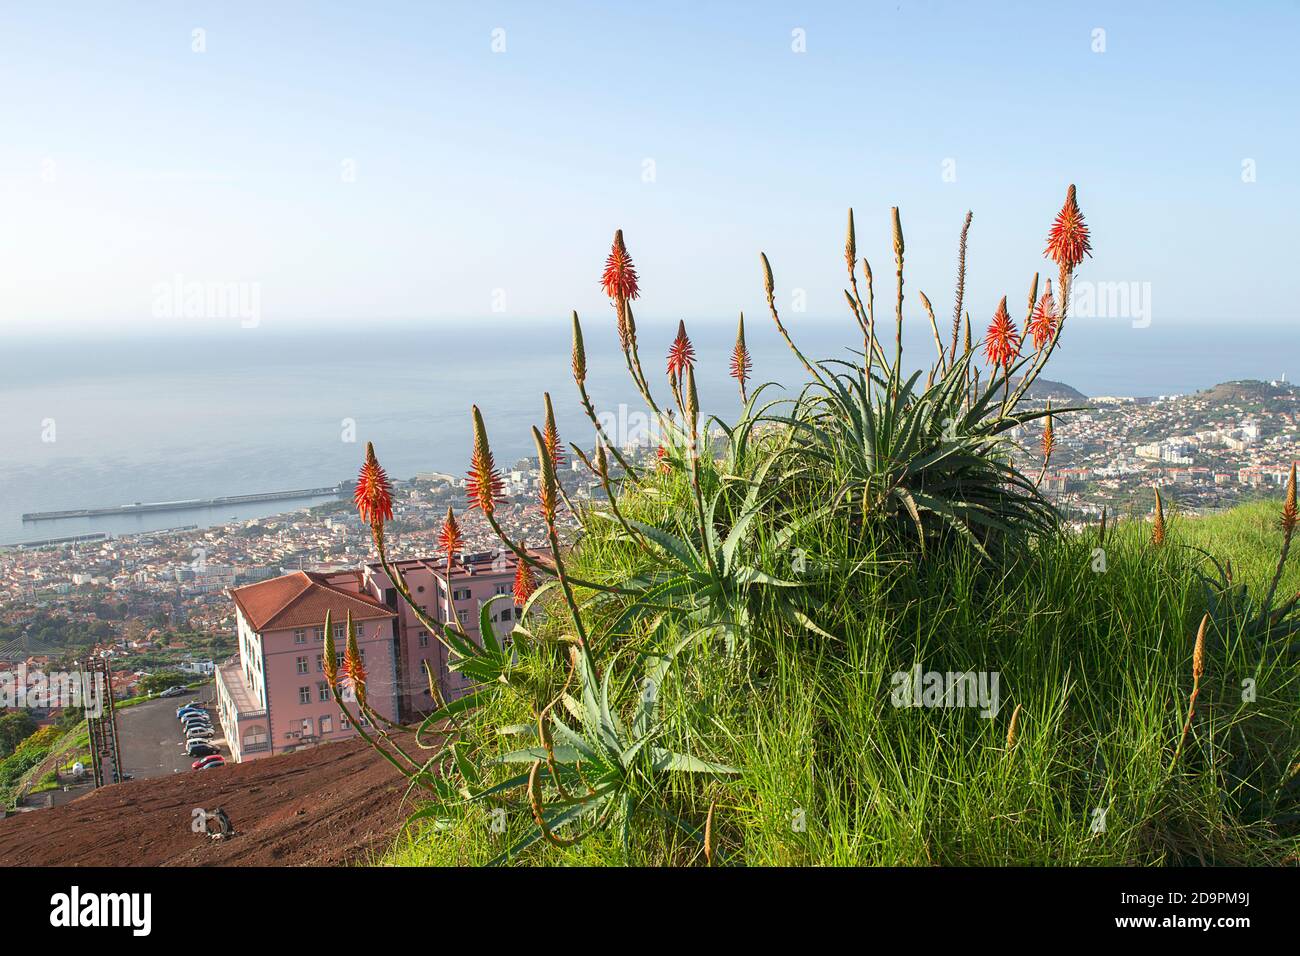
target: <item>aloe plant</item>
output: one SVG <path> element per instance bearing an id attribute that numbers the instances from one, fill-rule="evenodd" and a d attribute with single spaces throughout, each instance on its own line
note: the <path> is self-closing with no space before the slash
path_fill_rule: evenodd
<path id="1" fill-rule="evenodd" d="M 825 384 L 804 397 L 787 421 L 793 431 L 796 455 L 803 463 L 787 478 L 817 483 L 830 476 L 829 510 L 845 510 L 857 521 L 903 522 L 913 528 L 921 550 L 945 528 L 966 539 L 986 558 L 990 540 L 1051 531 L 1056 521 L 1055 510 L 1033 481 L 1010 464 L 1008 431 L 1035 419 L 1076 409 L 1010 410 L 1000 407 L 997 394 L 1002 384 L 995 378 L 973 400 L 967 392 L 969 352 L 926 388 L 918 387 L 919 370 L 902 383 L 871 375 L 861 366 L 845 362 L 819 362 Z"/>
<path id="2" fill-rule="evenodd" d="M 585 647 L 571 649 L 570 683 L 576 670 L 578 697 L 569 696 L 566 685 L 558 700 L 573 719 L 572 725 L 553 712 L 555 701 L 543 709 L 536 724 L 502 728 L 499 733 L 534 740 L 535 744 L 497 756 L 493 762 L 503 765 L 529 764 L 529 770 L 472 796 L 470 801 L 482 801 L 508 791 L 523 789 L 535 826 L 493 862 L 505 862 L 539 841 L 571 846 L 612 823 L 619 825 L 625 856 L 630 852 L 631 827 L 641 811 L 670 821 L 691 838 L 702 839 L 700 829 L 670 813 L 643 805 L 645 797 L 658 791 L 665 774 L 735 775 L 736 768 L 668 749 L 657 743 L 664 729 L 658 713 L 658 685 L 669 665 L 665 663 L 648 674 L 631 722 L 625 723 L 610 702 L 612 667 L 599 679 L 592 657 Z M 572 833 L 558 832 L 571 827 Z"/>

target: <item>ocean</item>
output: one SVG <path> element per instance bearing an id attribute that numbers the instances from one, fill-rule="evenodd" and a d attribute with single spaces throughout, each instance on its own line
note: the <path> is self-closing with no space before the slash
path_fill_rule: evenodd
<path id="1" fill-rule="evenodd" d="M 425 471 L 464 473 L 470 450 L 470 403 L 482 407 L 498 464 L 505 467 L 533 451 L 529 425 L 542 422 L 542 392 L 551 391 L 563 439 L 592 443 L 571 379 L 569 319 L 565 316 L 525 323 L 497 321 L 234 327 L 200 332 L 142 330 L 0 337 L 4 373 L 0 388 L 0 544 L 92 533 L 122 534 L 195 524 L 202 526 L 279 513 L 312 503 L 300 501 L 23 523 L 21 513 L 224 496 L 333 485 L 355 475 L 367 440 L 372 440 L 387 471 L 400 479 Z M 1045 376 L 1091 395 L 1150 395 L 1185 393 L 1237 378 L 1273 379 L 1300 368 L 1300 350 L 1289 326 L 1170 320 L 1135 329 L 1128 320 L 1072 320 Z M 697 352 L 701 402 L 706 412 L 732 417 L 740 406 L 727 367 L 735 320 L 688 321 Z M 634 417 L 636 405 L 608 313 L 584 318 L 592 396 L 598 408 L 615 413 L 622 402 Z M 801 384 L 801 371 L 765 314 L 746 319 L 755 380 Z M 825 320 L 783 315 L 803 351 L 814 357 L 842 356 L 861 339 L 851 318 Z M 676 322 L 639 320 L 643 361 L 652 383 L 659 377 Z M 905 353 L 918 364 L 934 355 L 929 323 L 911 318 L 905 334 Z"/>

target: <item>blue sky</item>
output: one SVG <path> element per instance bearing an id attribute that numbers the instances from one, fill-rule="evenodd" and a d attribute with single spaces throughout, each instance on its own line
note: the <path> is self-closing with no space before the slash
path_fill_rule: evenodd
<path id="1" fill-rule="evenodd" d="M 607 315 L 596 281 L 613 229 L 622 226 L 643 278 L 642 321 L 723 320 L 763 311 L 758 250 L 771 256 L 782 296 L 804 288 L 810 317 L 842 314 L 844 213 L 854 206 L 861 248 L 882 277 L 892 274 L 888 207 L 900 205 L 907 239 L 909 313 L 925 289 L 942 317 L 951 301 L 957 231 L 972 208 L 969 297 L 972 316 L 985 323 L 1003 293 L 1021 303 L 1067 183 L 1076 182 L 1097 251 L 1082 279 L 1150 283 L 1155 322 L 1295 320 L 1300 287 L 1295 251 L 1300 155 L 1294 51 L 1300 32 L 1298 4 L 792 3 L 27 3 L 0 8 L 0 324 L 15 330 L 151 327 L 159 282 L 255 283 L 264 324 L 343 321 L 564 318 L 569 309 Z M 193 29 L 205 30 L 205 52 L 193 52 Z M 793 30 L 804 30 L 806 53 L 792 50 Z M 1256 182 L 1242 182 L 1244 160 L 1255 162 Z M 504 30 L 504 53 L 492 49 L 496 29 Z"/>

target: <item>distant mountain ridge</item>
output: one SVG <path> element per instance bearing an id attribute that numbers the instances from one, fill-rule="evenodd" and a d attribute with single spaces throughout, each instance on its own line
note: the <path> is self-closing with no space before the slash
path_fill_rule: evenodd
<path id="1" fill-rule="evenodd" d="M 1297 387 L 1288 382 L 1245 379 L 1225 382 L 1188 394 L 1187 397 L 1194 397 L 1216 401 L 1260 401 L 1297 395 Z M 1039 377 L 1032 383 L 1027 392 L 1029 398 L 1042 401 L 1067 402 L 1074 404 L 1087 404 L 1089 397 L 1068 384 Z M 1140 401 L 1151 399 L 1149 397 L 1133 395 Z M 1018 383 L 1020 378 L 1012 378 L 1013 389 Z"/>
<path id="2" fill-rule="evenodd" d="M 1081 392 L 1069 385 L 1040 377 L 1032 382 L 1026 393 L 1027 398 L 1043 401 L 1066 402 L 1073 404 L 1086 404 L 1089 398 Z M 1012 379 L 1012 388 L 1016 386 L 1021 379 Z"/>
<path id="3" fill-rule="evenodd" d="M 1235 380 L 1216 385 L 1194 393 L 1196 397 L 1217 401 L 1255 401 L 1283 397 L 1295 394 L 1295 388 L 1289 383 L 1258 380 Z"/>

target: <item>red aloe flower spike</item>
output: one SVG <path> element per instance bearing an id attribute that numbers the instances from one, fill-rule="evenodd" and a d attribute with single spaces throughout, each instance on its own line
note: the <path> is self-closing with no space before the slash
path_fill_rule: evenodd
<path id="1" fill-rule="evenodd" d="M 635 268 L 625 246 L 622 230 L 618 229 L 615 234 L 611 251 L 607 259 L 601 281 L 602 287 L 608 297 L 616 302 L 636 299 L 639 294 L 638 279 Z"/>
<path id="2" fill-rule="evenodd" d="M 557 429 L 552 402 L 549 392 L 544 393 L 545 419 L 543 436 L 553 464 L 557 472 L 564 462 L 564 455 Z"/>
<path id="3" fill-rule="evenodd" d="M 366 455 L 357 480 L 354 493 L 354 503 L 362 520 L 373 528 L 382 529 L 383 523 L 393 518 L 391 484 L 384 470 L 378 463 L 372 443 L 367 442 Z"/>
<path id="4" fill-rule="evenodd" d="M 1035 349 L 1040 349 L 1054 338 L 1057 321 L 1057 312 L 1051 286 L 1051 280 L 1047 279 L 1047 290 L 1038 301 L 1034 309 L 1026 330 L 1032 336 Z"/>
<path id="5" fill-rule="evenodd" d="M 1045 424 L 1041 440 L 1045 467 L 1056 446 L 1053 418 L 1051 411 L 1051 404 L 1049 399 L 1047 406 L 1048 413 L 1045 420 Z"/>
<path id="6" fill-rule="evenodd" d="M 676 337 L 668 353 L 667 360 L 667 373 L 670 379 L 676 379 L 689 367 L 693 367 L 695 360 L 695 354 L 693 346 L 686 332 L 683 320 L 679 320 L 679 326 Z"/>
<path id="7" fill-rule="evenodd" d="M 449 565 L 461 551 L 463 542 L 462 532 L 451 507 L 449 506 L 437 539 L 439 547 L 446 557 Z"/>
<path id="8" fill-rule="evenodd" d="M 365 707 L 366 673 L 357 642 L 355 627 L 349 611 L 347 618 L 347 642 L 341 672 L 344 685 L 352 689 L 362 707 Z"/>
<path id="9" fill-rule="evenodd" d="M 538 457 L 540 475 L 539 486 L 539 503 L 548 527 L 553 528 L 556 515 L 558 498 L 557 479 L 550 453 L 542 433 L 534 426 L 532 430 Z"/>
<path id="10" fill-rule="evenodd" d="M 476 405 L 472 407 L 473 433 L 473 450 L 470 471 L 467 476 L 466 489 L 470 507 L 480 509 L 487 515 L 493 515 L 496 503 L 504 500 L 503 482 L 495 467 L 494 459 L 489 447 L 485 428 L 480 411 Z"/>
<path id="11" fill-rule="evenodd" d="M 635 348 L 635 330 L 629 303 L 639 295 L 637 275 L 623 241 L 622 229 L 616 231 L 610 255 L 607 259 L 601 282 L 603 288 L 616 308 L 617 328 L 621 348 L 626 354 Z"/>
<path id="12" fill-rule="evenodd" d="M 745 395 L 745 386 L 750 376 L 752 368 L 752 362 L 746 346 L 744 328 L 743 311 L 740 316 L 736 341 L 731 358 L 730 375 L 737 380 L 740 386 L 743 402 Z"/>
<path id="13" fill-rule="evenodd" d="M 1006 300 L 1004 295 L 986 334 L 986 357 L 988 362 L 995 367 L 1001 365 L 1005 369 L 1018 354 L 1020 344 L 1018 332 L 1007 311 Z"/>
<path id="14" fill-rule="evenodd" d="M 662 474 L 667 474 L 671 469 L 671 465 L 666 447 L 661 443 L 656 450 L 657 470 Z"/>
<path id="15" fill-rule="evenodd" d="M 530 564 L 520 559 L 517 564 L 513 587 L 513 594 L 516 605 L 523 606 L 536 589 L 536 578 Z M 521 547 L 526 548 L 526 544 L 521 543 Z"/>
<path id="16" fill-rule="evenodd" d="M 1291 465 L 1281 517 L 1281 527 L 1288 537 L 1292 535 L 1300 519 L 1300 510 L 1297 506 L 1297 470 L 1295 462 Z"/>
<path id="17" fill-rule="evenodd" d="M 1082 262 L 1085 255 L 1091 256 L 1089 232 L 1077 202 L 1075 185 L 1071 184 L 1068 189 L 1066 199 L 1050 230 L 1044 255 L 1051 258 L 1066 271 L 1071 271 Z"/>

